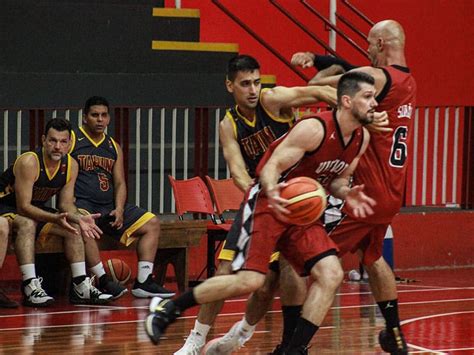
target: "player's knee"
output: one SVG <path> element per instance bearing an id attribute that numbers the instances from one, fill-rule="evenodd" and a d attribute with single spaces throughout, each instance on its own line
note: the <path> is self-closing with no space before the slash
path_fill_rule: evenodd
<path id="1" fill-rule="evenodd" d="M 232 272 L 232 264 L 230 261 L 226 260 L 221 260 L 219 263 L 219 264 L 216 271 L 216 276 L 227 275 L 231 274 Z"/>
<path id="2" fill-rule="evenodd" d="M 265 300 L 269 299 L 273 299 L 275 293 L 278 288 L 279 283 L 278 280 L 278 274 L 273 272 L 269 272 L 266 276 L 263 285 L 255 291 L 256 296 L 260 299 Z"/>
<path id="3" fill-rule="evenodd" d="M 339 262 L 336 257 L 329 257 L 324 260 L 324 265 L 318 265 L 319 263 L 314 266 L 311 271 L 311 275 L 315 281 L 321 284 L 326 288 L 336 290 L 342 282 L 344 274 L 341 266 Z"/>
<path id="4" fill-rule="evenodd" d="M 34 237 L 36 228 L 36 222 L 29 218 L 28 218 L 21 216 L 16 216 L 13 222 L 13 230 L 15 231 L 14 236 L 17 237 L 23 237 L 23 236 L 27 237 L 31 236 Z"/>
<path id="5" fill-rule="evenodd" d="M 0 236 L 8 238 L 9 225 L 7 220 L 5 219 L 7 218 L 0 218 Z"/>
<path id="6" fill-rule="evenodd" d="M 151 230 L 156 233 L 158 233 L 160 229 L 160 222 L 158 218 L 158 217 L 155 216 L 147 222 L 147 224 L 150 229 Z"/>

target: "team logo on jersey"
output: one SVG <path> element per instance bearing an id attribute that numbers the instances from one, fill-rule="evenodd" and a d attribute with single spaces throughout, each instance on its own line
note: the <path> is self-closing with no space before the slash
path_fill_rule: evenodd
<path id="1" fill-rule="evenodd" d="M 101 168 L 110 173 L 112 173 L 113 168 L 115 161 L 114 159 L 93 155 L 78 155 L 77 158 L 81 170 L 88 171 L 94 171 L 97 167 Z"/>
<path id="2" fill-rule="evenodd" d="M 397 110 L 398 115 L 396 116 L 399 118 L 406 118 L 410 119 L 412 115 L 412 107 L 411 103 L 408 104 L 399 106 Z"/>
<path id="3" fill-rule="evenodd" d="M 270 145 L 276 138 L 270 126 L 265 126 L 263 129 L 251 135 L 240 140 L 242 146 L 244 150 L 248 157 L 252 159 L 256 159 L 256 157 L 262 154 L 267 150 Z"/>
<path id="4" fill-rule="evenodd" d="M 63 163 L 62 165 L 61 163 L 60 173 L 63 175 L 66 173 L 67 167 L 65 163 Z"/>

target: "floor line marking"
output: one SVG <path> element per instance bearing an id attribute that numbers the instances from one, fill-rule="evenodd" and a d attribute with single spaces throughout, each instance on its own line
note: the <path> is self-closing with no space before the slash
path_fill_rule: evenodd
<path id="1" fill-rule="evenodd" d="M 438 314 L 435 314 L 424 316 L 408 319 L 400 322 L 400 325 L 403 325 L 416 322 L 422 320 L 440 317 L 455 315 L 463 314 L 474 313 L 474 311 L 461 311 L 457 312 L 454 312 Z M 449 349 L 447 350 L 435 350 L 424 348 L 420 346 L 412 344 L 408 344 L 410 347 L 425 351 L 428 351 L 437 353 L 446 354 L 442 351 L 450 351 Z"/>

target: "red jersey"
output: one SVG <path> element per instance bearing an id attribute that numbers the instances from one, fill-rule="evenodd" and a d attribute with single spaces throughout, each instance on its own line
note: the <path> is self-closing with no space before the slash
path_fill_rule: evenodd
<path id="1" fill-rule="evenodd" d="M 380 68 L 386 73 L 387 82 L 381 93 L 376 98 L 379 104 L 377 111 L 387 111 L 392 132 L 371 134 L 370 144 L 362 157 L 354 174 L 354 185 L 365 184 L 365 193 L 377 201 L 377 205 L 374 209 L 375 214 L 364 219 L 371 223 L 390 223 L 394 215 L 398 213 L 402 205 L 405 183 L 408 154 L 411 154 L 412 128 L 412 114 L 415 108 L 416 92 L 416 83 L 408 68 L 394 65 Z"/>
<path id="2" fill-rule="evenodd" d="M 295 177 L 302 176 L 306 176 L 318 180 L 325 188 L 336 177 L 342 173 L 350 164 L 359 153 L 363 145 L 364 131 L 362 126 L 353 131 L 352 136 L 347 144 L 344 143 L 343 137 L 335 115 L 335 110 L 309 116 L 297 122 L 295 126 L 304 120 L 311 119 L 316 119 L 320 121 L 324 128 L 324 135 L 320 145 L 312 152 L 307 152 L 296 164 L 286 171 L 282 173 L 282 180 L 288 180 Z M 278 145 L 285 139 L 286 135 L 271 144 L 269 149 L 262 158 L 257 168 L 257 176 L 262 168 Z"/>

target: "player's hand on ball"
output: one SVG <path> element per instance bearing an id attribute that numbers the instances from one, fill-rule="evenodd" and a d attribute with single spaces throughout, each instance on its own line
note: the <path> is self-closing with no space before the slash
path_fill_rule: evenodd
<path id="1" fill-rule="evenodd" d="M 290 213 L 290 211 L 284 207 L 288 204 L 288 201 L 280 196 L 280 189 L 285 186 L 286 186 L 286 182 L 282 182 L 272 188 L 266 190 L 266 194 L 268 199 L 268 205 L 273 211 L 273 212 L 278 219 L 285 222 L 288 220 L 287 217 Z"/>

